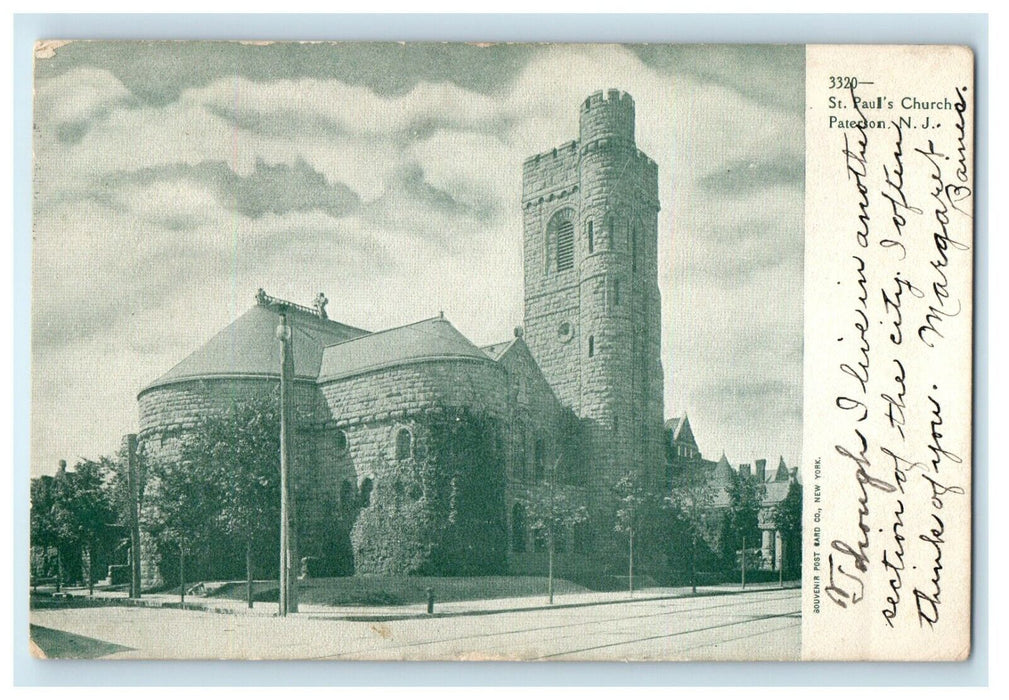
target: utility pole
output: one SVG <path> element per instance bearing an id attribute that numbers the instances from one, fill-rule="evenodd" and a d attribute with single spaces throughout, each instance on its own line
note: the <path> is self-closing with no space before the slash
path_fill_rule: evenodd
<path id="1" fill-rule="evenodd" d="M 141 572 L 139 510 L 139 502 L 140 496 L 137 460 L 137 434 L 126 434 L 126 443 L 127 473 L 130 513 L 130 536 L 131 548 L 130 561 L 131 567 L 130 598 L 141 598 Z"/>
<path id="2" fill-rule="evenodd" d="M 278 600 L 280 616 L 285 616 L 290 612 L 297 612 L 297 601 L 294 589 L 296 583 L 292 575 L 293 565 L 290 498 L 291 426 L 290 408 L 293 373 L 292 329 L 288 322 L 287 309 L 281 305 L 280 317 L 276 332 L 281 348 L 280 387 L 280 466 L 281 470 L 280 559 L 280 567 Z"/>
<path id="3" fill-rule="evenodd" d="M 741 563 L 741 588 L 745 590 L 746 580 L 746 538 L 743 534 L 742 540 Z"/>
<path id="4" fill-rule="evenodd" d="M 629 597 L 633 597 L 634 592 L 633 577 L 633 570 L 634 558 L 633 554 L 634 548 L 634 528 L 633 524 L 629 531 Z"/>
<path id="5" fill-rule="evenodd" d="M 554 528 L 556 519 L 554 497 L 554 481 L 556 469 L 559 463 L 560 459 L 559 457 L 550 473 L 549 492 L 549 507 L 548 511 L 549 521 L 549 526 L 548 533 L 549 537 L 548 548 L 548 597 L 550 606 L 554 604 L 554 560 L 555 538 Z"/>
<path id="6" fill-rule="evenodd" d="M 785 560 L 784 553 L 785 555 L 785 544 L 784 537 L 781 537 L 781 543 L 779 553 L 779 560 L 778 564 L 779 572 L 779 588 L 783 588 L 783 575 Z"/>

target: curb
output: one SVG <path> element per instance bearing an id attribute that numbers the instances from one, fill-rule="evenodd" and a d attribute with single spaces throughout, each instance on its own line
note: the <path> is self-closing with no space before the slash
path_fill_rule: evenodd
<path id="1" fill-rule="evenodd" d="M 465 610 L 429 613 L 424 612 L 360 614 L 339 614 L 336 610 L 331 614 L 321 611 L 300 613 L 312 619 L 335 621 L 368 622 L 387 622 L 424 619 L 435 619 L 568 609 L 596 606 L 730 595 L 795 590 L 802 587 L 797 583 L 782 587 L 711 591 L 700 590 L 696 593 L 684 593 L 631 598 L 577 602 L 506 608 Z M 227 615 L 246 615 L 260 617 L 279 617 L 276 612 L 257 612 L 253 609 L 189 602 L 185 603 L 152 599 L 114 598 L 68 595 L 63 601 L 64 605 L 38 606 L 38 609 L 68 607 L 135 607 L 185 610 Z"/>

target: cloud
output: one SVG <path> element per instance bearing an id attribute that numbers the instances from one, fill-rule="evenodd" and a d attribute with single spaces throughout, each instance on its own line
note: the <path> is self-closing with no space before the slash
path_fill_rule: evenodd
<path id="1" fill-rule="evenodd" d="M 418 83 L 452 81 L 464 90 L 481 94 L 491 94 L 506 89 L 531 58 L 545 49 L 544 45 L 503 43 L 491 45 L 455 44 L 448 51 L 443 44 L 423 42 L 408 43 L 322 42 L 278 42 L 261 45 L 219 41 L 188 42 L 182 51 L 178 42 L 162 41 L 129 41 L 99 42 L 73 41 L 60 46 L 52 57 L 36 62 L 36 76 L 41 80 L 57 77 L 81 67 L 91 67 L 112 73 L 139 100 L 148 105 L 161 107 L 177 100 L 186 90 L 237 77 L 259 82 L 308 78 L 340 81 L 346 84 L 364 87 L 379 96 L 394 97 L 409 93 Z"/>
<path id="2" fill-rule="evenodd" d="M 415 163 L 409 163 L 398 173 L 392 184 L 394 192 L 401 193 L 414 200 L 435 210 L 448 215 L 469 216 L 485 220 L 491 217 L 492 208 L 485 204 L 469 203 L 465 202 L 443 189 L 438 188 L 425 179 L 424 169 Z"/>
<path id="3" fill-rule="evenodd" d="M 53 124 L 59 143 L 74 144 L 80 141 L 97 121 L 105 119 L 114 107 L 133 105 L 132 96 L 128 89 L 109 71 L 79 66 L 45 82 L 36 92 L 35 109 L 35 121 Z"/>
<path id="4" fill-rule="evenodd" d="M 630 47 L 646 65 L 671 74 L 688 75 L 701 82 L 731 89 L 743 97 L 756 103 L 795 112 L 803 110 L 805 96 L 804 72 L 805 66 L 805 47 L 801 45 L 784 46 L 778 45 L 727 45 L 651 44 Z"/>
<path id="5" fill-rule="evenodd" d="M 717 170 L 698 179 L 698 186 L 714 194 L 737 196 L 759 190 L 769 189 L 780 185 L 802 187 L 804 182 L 805 160 L 800 154 L 782 154 L 777 157 L 758 160 L 737 159 L 724 164 Z"/>
<path id="6" fill-rule="evenodd" d="M 120 185 L 144 185 L 154 189 L 180 181 L 204 184 L 214 193 L 221 206 L 257 219 L 267 213 L 282 214 L 289 212 L 318 210 L 335 217 L 344 216 L 356 210 L 360 204 L 360 197 L 347 186 L 338 182 L 331 183 L 299 157 L 291 166 L 284 163 L 270 164 L 257 157 L 252 173 L 244 177 L 237 174 L 224 162 L 214 161 L 195 164 L 175 163 L 128 172 L 118 172 L 102 178 L 101 185 L 104 191 L 116 191 Z"/>
<path id="7" fill-rule="evenodd" d="M 33 298 L 33 450 L 47 466 L 60 457 L 106 452 L 136 423 L 135 393 L 247 309 L 257 288 L 301 302 L 325 290 L 333 319 L 376 330 L 444 312 L 473 341 L 484 344 L 508 338 L 523 316 L 522 160 L 578 137 L 578 105 L 595 90 L 616 87 L 636 98 L 638 145 L 658 162 L 660 178 L 659 248 L 667 415 L 689 409 L 700 443 L 737 453 L 762 448 L 798 458 L 802 333 L 802 106 L 793 100 L 804 80 L 792 48 L 660 47 L 650 53 L 638 47 L 575 45 L 482 48 L 438 45 L 271 45 L 72 42 L 36 64 L 37 86 Z M 748 423 L 778 384 L 781 409 Z"/>

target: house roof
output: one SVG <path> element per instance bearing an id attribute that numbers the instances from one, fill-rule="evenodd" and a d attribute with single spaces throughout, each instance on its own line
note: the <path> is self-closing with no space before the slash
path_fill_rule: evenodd
<path id="1" fill-rule="evenodd" d="M 789 481 L 790 473 L 785 463 L 783 456 L 779 458 L 779 466 L 778 466 L 774 476 L 774 481 L 779 482 L 783 481 L 785 482 Z"/>
<path id="2" fill-rule="evenodd" d="M 763 499 L 763 505 L 774 505 L 784 500 L 787 495 L 790 485 L 790 481 L 771 481 L 764 484 L 765 492 Z"/>
<path id="3" fill-rule="evenodd" d="M 277 307 L 257 304 L 220 331 L 204 344 L 144 389 L 184 380 L 215 376 L 280 376 L 280 347 L 275 335 L 280 316 Z M 367 331 L 331 321 L 309 311 L 294 306 L 287 308 L 288 322 L 292 329 L 292 348 L 294 363 L 294 377 L 304 379 L 314 379 L 318 376 L 322 362 L 323 350 L 327 345 L 366 335 Z"/>
<path id="4" fill-rule="evenodd" d="M 489 361 L 488 355 L 468 340 L 443 317 L 439 316 L 411 324 L 343 341 L 326 347 L 322 354 L 321 368 L 318 375 L 319 382 L 353 375 L 385 367 L 428 359 L 467 358 Z"/>
<path id="5" fill-rule="evenodd" d="M 713 477 L 715 481 L 722 484 L 726 484 L 730 482 L 734 476 L 734 472 L 726 457 L 725 453 L 723 452 L 713 471 Z"/>

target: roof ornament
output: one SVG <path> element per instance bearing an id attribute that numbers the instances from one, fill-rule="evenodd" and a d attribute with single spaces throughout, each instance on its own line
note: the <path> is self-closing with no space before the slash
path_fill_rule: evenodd
<path id="1" fill-rule="evenodd" d="M 328 315 L 326 311 L 326 307 L 329 301 L 323 292 L 320 291 L 316 297 L 313 303 L 319 317 L 323 319 L 328 319 Z"/>
<path id="2" fill-rule="evenodd" d="M 285 312 L 292 309 L 313 315 L 317 315 L 324 319 L 328 318 L 323 307 L 329 302 L 321 292 L 315 301 L 313 307 L 309 307 L 276 297 L 267 294 L 263 288 L 259 288 L 255 296 L 257 305 L 278 312 Z"/>

